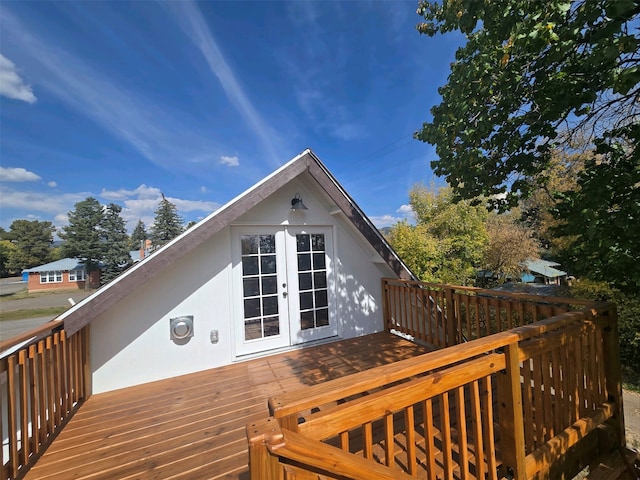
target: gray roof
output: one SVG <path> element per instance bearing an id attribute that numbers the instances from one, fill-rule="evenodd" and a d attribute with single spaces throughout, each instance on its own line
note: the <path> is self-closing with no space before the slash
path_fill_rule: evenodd
<path id="1" fill-rule="evenodd" d="M 526 262 L 526 267 L 529 271 L 551 278 L 566 276 L 568 273 L 552 267 L 555 266 L 559 266 L 559 264 L 554 262 L 547 261 L 538 259 L 539 260 L 530 260 Z"/>
<path id="2" fill-rule="evenodd" d="M 82 261 L 78 259 L 74 258 L 65 258 L 60 260 L 23 270 L 23 272 L 32 273 L 36 273 L 48 271 L 59 271 L 80 270 L 84 269 L 84 265 Z"/>

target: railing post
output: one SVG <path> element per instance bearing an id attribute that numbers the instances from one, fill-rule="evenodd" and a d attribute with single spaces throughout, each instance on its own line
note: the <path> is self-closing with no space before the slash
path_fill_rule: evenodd
<path id="1" fill-rule="evenodd" d="M 284 473 L 283 469 L 279 463 L 278 457 L 270 452 L 267 446 L 283 438 L 278 422 L 275 418 L 271 417 L 247 425 L 246 431 L 249 448 L 249 466 L 250 480 L 284 480 Z"/>
<path id="2" fill-rule="evenodd" d="M 81 358 L 83 381 L 83 396 L 84 402 L 92 395 L 92 376 L 90 362 L 90 324 L 88 324 L 81 329 L 81 331 L 77 333 L 81 336 Z"/>
<path id="3" fill-rule="evenodd" d="M 390 313 L 389 296 L 388 281 L 384 278 L 382 278 L 381 281 L 382 305 L 383 320 L 384 324 L 384 328 L 387 333 L 390 332 Z"/>
<path id="4" fill-rule="evenodd" d="M 455 308 L 453 302 L 452 288 L 448 286 L 445 286 L 445 306 L 444 313 L 446 322 L 445 341 L 446 346 L 453 346 L 459 343 L 456 329 L 457 322 Z"/>
<path id="5" fill-rule="evenodd" d="M 607 395 L 607 400 L 615 404 L 615 411 L 612 419 L 615 424 L 617 439 L 622 447 L 626 446 L 623 405 L 621 370 L 619 351 L 619 337 L 616 307 L 612 304 L 607 316 L 607 321 L 602 330 L 605 383 Z"/>
<path id="6" fill-rule="evenodd" d="M 511 343 L 505 347 L 506 372 L 498 375 L 498 384 L 500 439 L 500 445 L 503 468 L 508 468 L 514 479 L 521 480 L 526 479 L 524 421 L 523 417 L 522 394 L 520 375 L 519 348 L 518 343 Z"/>

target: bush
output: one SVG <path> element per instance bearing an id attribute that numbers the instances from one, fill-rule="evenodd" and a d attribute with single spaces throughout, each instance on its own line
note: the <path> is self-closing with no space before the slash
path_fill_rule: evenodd
<path id="1" fill-rule="evenodd" d="M 619 350 L 624 379 L 633 389 L 640 389 L 640 295 L 626 294 L 614 288 L 603 282 L 596 282 L 588 280 L 582 280 L 570 288 L 571 297 L 583 299 L 614 302 L 617 306 L 619 333 Z"/>

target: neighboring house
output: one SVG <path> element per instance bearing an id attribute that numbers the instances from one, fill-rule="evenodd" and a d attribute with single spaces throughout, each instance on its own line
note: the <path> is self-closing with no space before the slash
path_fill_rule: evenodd
<path id="1" fill-rule="evenodd" d="M 561 265 L 555 262 L 540 259 L 530 260 L 526 262 L 526 271 L 522 276 L 521 281 L 527 283 L 539 283 L 549 285 L 559 285 L 566 281 L 567 273 L 556 268 L 553 268 Z"/>
<path id="2" fill-rule="evenodd" d="M 89 287 L 94 288 L 98 287 L 100 283 L 100 271 L 96 270 L 88 276 L 84 265 L 80 260 L 73 258 L 66 258 L 42 265 L 23 270 L 23 277 L 27 275 L 28 292 L 47 290 L 84 289 L 88 279 L 90 282 Z"/>
<path id="3" fill-rule="evenodd" d="M 91 322 L 90 349 L 93 394 L 225 365 L 238 361 L 332 339 L 357 337 L 384 330 L 382 306 L 381 279 L 387 277 L 410 279 L 414 277 L 372 223 L 312 151 L 306 150 L 257 184 L 149 256 L 138 262 L 114 280 L 60 316 L 69 336 Z"/>

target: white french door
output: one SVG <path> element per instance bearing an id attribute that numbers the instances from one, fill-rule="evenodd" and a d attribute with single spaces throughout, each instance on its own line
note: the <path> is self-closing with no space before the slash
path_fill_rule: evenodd
<path id="1" fill-rule="evenodd" d="M 334 311 L 333 253 L 331 229 L 327 227 L 279 227 L 248 227 L 234 228 L 233 234 L 235 298 L 238 306 L 235 324 L 236 355 L 244 355 L 330 337 L 338 334 Z"/>

